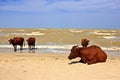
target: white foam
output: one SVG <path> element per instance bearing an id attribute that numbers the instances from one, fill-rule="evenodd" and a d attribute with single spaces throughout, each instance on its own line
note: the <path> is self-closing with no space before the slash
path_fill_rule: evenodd
<path id="1" fill-rule="evenodd" d="M 70 32 L 75 33 L 79 33 L 83 32 L 83 30 L 71 29 L 69 29 Z"/>
<path id="2" fill-rule="evenodd" d="M 103 36 L 103 38 L 107 39 L 111 39 L 116 38 L 118 37 L 112 36 Z"/>
<path id="3" fill-rule="evenodd" d="M 111 47 L 102 47 L 103 50 L 120 50 L 120 47 L 116 47 L 115 46 Z"/>
<path id="4" fill-rule="evenodd" d="M 10 45 L 0 45 L 0 48 L 12 48 L 14 46 Z"/>
<path id="5" fill-rule="evenodd" d="M 11 33 L 11 35 L 26 35 L 28 33 Z"/>
<path id="6" fill-rule="evenodd" d="M 34 32 L 30 33 L 25 34 L 29 36 L 32 35 L 44 35 L 46 33 L 37 32 Z"/>
<path id="7" fill-rule="evenodd" d="M 50 49 L 69 49 L 70 50 L 71 49 L 73 45 L 36 45 L 36 48 L 41 48 L 48 49 L 52 50 Z M 114 46 L 112 47 L 100 47 L 104 50 L 120 50 L 120 47 Z M 0 45 L 0 48 L 13 48 L 13 46 L 11 45 Z M 23 48 L 28 48 L 28 46 L 23 46 Z"/>
<path id="8" fill-rule="evenodd" d="M 91 32 L 94 34 L 103 36 L 108 35 L 108 36 L 117 34 L 115 33 L 111 33 L 107 32 L 105 33 L 99 32 L 95 31 L 97 32 Z"/>
<path id="9" fill-rule="evenodd" d="M 45 35 L 45 33 L 37 32 L 25 33 L 18 33 L 14 32 L 16 33 L 11 33 L 11 35 L 25 35 L 29 36 L 33 35 L 37 36 L 38 35 Z"/>
<path id="10" fill-rule="evenodd" d="M 70 48 L 74 45 L 38 45 L 35 47 L 40 48 L 46 48 L 59 49 L 72 49 Z"/>
<path id="11" fill-rule="evenodd" d="M 70 48 L 74 45 L 36 45 L 36 48 L 46 48 L 59 49 L 72 49 Z M 14 46 L 10 45 L 0 45 L 0 48 L 12 48 Z M 27 48 L 29 46 L 24 46 L 22 47 Z"/>

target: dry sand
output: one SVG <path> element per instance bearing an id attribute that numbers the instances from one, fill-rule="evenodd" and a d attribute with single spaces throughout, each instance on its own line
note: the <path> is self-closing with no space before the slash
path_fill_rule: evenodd
<path id="1" fill-rule="evenodd" d="M 0 52 L 0 80 L 120 80 L 120 56 L 108 56 L 107 62 L 103 63 L 100 63 L 89 65 L 76 62 L 79 60 L 78 58 L 71 61 L 68 60 L 67 57 L 70 54 L 38 54 L 20 53 L 16 54 L 11 53 L 7 54 L 7 53 L 4 54 Z"/>

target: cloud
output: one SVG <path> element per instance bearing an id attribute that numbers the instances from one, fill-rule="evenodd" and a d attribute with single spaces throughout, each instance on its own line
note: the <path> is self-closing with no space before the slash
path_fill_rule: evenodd
<path id="1" fill-rule="evenodd" d="M 90 10 L 88 11 L 92 10 L 96 10 L 107 9 L 111 9 L 115 8 L 115 7 L 120 9 L 119 4 L 117 3 L 119 1 L 116 0 L 117 1 L 116 3 L 115 0 L 81 0 L 82 1 L 68 1 L 70 2 L 66 1 L 63 1 L 54 3 L 53 5 L 56 6 L 57 9 L 62 9 L 70 11 L 85 11 Z M 120 1 L 119 2 L 120 4 Z"/>
<path id="2" fill-rule="evenodd" d="M 44 1 L 40 0 L 42 1 L 36 0 L 26 0 L 16 1 L 10 0 L 12 1 L 2 2 L 2 5 L 0 6 L 0 10 L 4 10 L 15 11 L 42 11 L 39 9 L 43 9 L 41 8 L 44 7 L 47 3 L 47 1 Z"/>
<path id="3" fill-rule="evenodd" d="M 52 11 L 50 12 L 55 11 L 61 11 L 61 10 L 74 12 L 75 11 L 102 11 L 117 10 L 115 9 L 119 10 L 120 8 L 120 0 L 0 0 L 0 10 L 3 10 L 8 11 L 6 10 L 13 11 L 20 11 L 24 12 L 28 11 L 35 12 L 47 12 Z"/>

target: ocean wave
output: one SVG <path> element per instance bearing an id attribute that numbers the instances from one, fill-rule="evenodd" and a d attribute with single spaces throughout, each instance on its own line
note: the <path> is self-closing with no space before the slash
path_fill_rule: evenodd
<path id="1" fill-rule="evenodd" d="M 42 53 L 40 52 L 45 53 L 69 53 L 72 46 L 73 45 L 36 45 L 35 48 L 37 52 Z M 0 45 L 0 49 L 1 51 L 4 47 L 4 51 L 6 47 L 6 50 L 8 48 L 12 49 L 14 47 L 11 45 Z M 24 51 L 28 49 L 28 46 L 23 46 L 23 49 Z M 18 46 L 18 50 L 20 47 L 21 46 Z"/>
<path id="2" fill-rule="evenodd" d="M 34 36 L 38 36 L 45 35 L 45 33 L 37 32 L 25 33 L 19 33 L 15 32 L 8 35 L 23 35 L 32 36 L 33 35 Z"/>
<path id="3" fill-rule="evenodd" d="M 91 33 L 102 36 L 106 36 L 107 34 L 107 36 L 114 35 L 117 33 L 105 32 L 98 32 L 96 31 Z"/>
<path id="4" fill-rule="evenodd" d="M 30 36 L 31 35 L 37 36 L 36 35 L 42 36 L 40 35 L 45 35 L 45 33 L 37 32 L 33 32 L 25 34 Z"/>
<path id="5" fill-rule="evenodd" d="M 74 45 L 36 45 L 36 48 L 45 48 L 58 49 L 72 49 L 70 48 Z M 13 48 L 13 46 L 11 45 L 0 45 L 0 48 Z M 28 48 L 28 46 L 23 46 L 23 48 Z"/>
<path id="6" fill-rule="evenodd" d="M 69 29 L 70 32 L 75 33 L 82 33 L 83 31 L 83 30 L 71 29 Z"/>
<path id="7" fill-rule="evenodd" d="M 115 51 L 119 50 L 120 52 L 120 47 L 112 46 L 114 47 L 100 47 L 104 50 L 117 50 Z"/>
<path id="8" fill-rule="evenodd" d="M 75 45 L 36 45 L 36 48 L 43 49 L 47 49 L 51 50 L 56 49 L 65 49 L 70 50 L 72 47 L 73 46 Z M 104 50 L 120 50 L 120 47 L 114 46 L 112 47 L 100 47 Z M 11 45 L 0 45 L 0 48 L 13 48 L 13 46 Z M 23 48 L 28 48 L 28 46 L 23 46 Z M 80 45 L 80 47 L 81 47 L 81 46 Z"/>
<path id="9" fill-rule="evenodd" d="M 101 36 L 106 39 L 110 39 L 117 38 L 116 36 Z"/>
<path id="10" fill-rule="evenodd" d="M 19 33 L 15 32 L 15 33 L 8 34 L 11 35 L 26 35 L 28 33 Z"/>

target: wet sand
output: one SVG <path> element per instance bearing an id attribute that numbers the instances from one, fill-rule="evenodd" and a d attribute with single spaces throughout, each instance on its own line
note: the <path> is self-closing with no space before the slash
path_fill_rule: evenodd
<path id="1" fill-rule="evenodd" d="M 71 61 L 67 59 L 67 56 L 70 54 L 62 54 L 48 53 L 44 54 L 26 53 L 10 53 L 10 52 L 3 54 L 5 53 L 0 52 L 0 80 L 119 80 L 120 78 L 120 74 L 119 76 L 120 70 L 120 56 L 118 55 L 108 55 L 108 58 L 106 62 L 102 63 L 100 63 L 89 65 L 77 62 L 79 61 L 79 58 L 77 58 Z"/>

